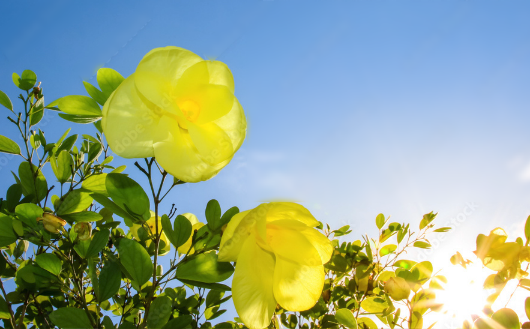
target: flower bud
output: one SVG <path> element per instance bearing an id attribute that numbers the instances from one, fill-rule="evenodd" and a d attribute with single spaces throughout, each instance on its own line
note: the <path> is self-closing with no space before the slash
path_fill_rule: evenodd
<path id="1" fill-rule="evenodd" d="M 386 281 L 384 288 L 385 292 L 396 301 L 408 298 L 410 291 L 410 287 L 405 279 L 398 277 L 392 277 Z"/>
<path id="2" fill-rule="evenodd" d="M 37 221 L 42 221 L 45 229 L 50 232 L 53 233 L 58 233 L 67 222 L 64 220 L 56 216 L 51 213 L 44 213 L 42 217 L 37 218 Z"/>
<path id="3" fill-rule="evenodd" d="M 92 227 L 90 223 L 86 222 L 79 222 L 81 223 L 77 223 L 74 227 L 74 230 L 79 240 L 86 240 L 90 239 L 92 231 Z"/>

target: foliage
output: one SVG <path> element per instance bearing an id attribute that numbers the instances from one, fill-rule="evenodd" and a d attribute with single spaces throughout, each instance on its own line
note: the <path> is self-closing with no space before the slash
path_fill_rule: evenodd
<path id="1" fill-rule="evenodd" d="M 161 206 L 174 188 L 186 182 L 169 174 L 152 155 L 134 163 L 136 168 L 146 177 L 148 184 L 143 186 L 127 175 L 125 166 L 113 166 L 114 154 L 106 139 L 109 126 L 102 127 L 100 119 L 106 115 L 100 106 L 106 106 L 126 80 L 110 68 L 98 71 L 98 88 L 85 82 L 89 96 L 67 96 L 47 105 L 36 74 L 26 69 L 21 75 L 13 74 L 13 83 L 26 93 L 19 96 L 24 106 L 20 112 L 5 93 L 0 92 L 0 103 L 11 112 L 8 120 L 16 126 L 22 140 L 20 144 L 5 136 L 0 136 L 0 152 L 19 155 L 21 161 L 4 198 L 0 199 L 0 291 L 0 315 L 4 328 L 144 328 L 220 329 L 255 327 L 255 321 L 236 319 L 220 323 L 218 318 L 227 311 L 226 304 L 231 298 L 231 288 L 227 283 L 234 271 L 245 274 L 251 262 L 259 265 L 263 259 L 238 259 L 239 252 L 227 251 L 226 242 L 251 228 L 236 226 L 250 211 L 240 212 L 237 206 L 225 209 L 215 199 L 207 203 L 202 223 L 193 213 L 178 214 L 173 204 L 169 213 L 162 213 Z M 432 328 L 435 324 L 424 324 L 424 315 L 442 308 L 435 295 L 446 279 L 437 273 L 429 261 L 417 263 L 404 257 L 411 248 L 431 248 L 428 235 L 445 233 L 449 228 L 434 228 L 435 213 L 424 214 L 418 230 L 413 230 L 408 223 L 393 222 L 383 214 L 376 215 L 375 222 L 379 232 L 376 238 L 365 236 L 358 240 L 349 239 L 350 226 L 334 229 L 315 220 L 306 209 L 298 205 L 285 203 L 280 210 L 273 204 L 260 205 L 266 214 L 246 224 L 265 223 L 275 216 L 284 222 L 277 232 L 267 225 L 265 238 L 281 237 L 291 251 L 283 253 L 271 240 L 264 241 L 257 235 L 248 240 L 250 248 L 262 248 L 262 257 L 270 257 L 272 267 L 259 274 L 272 276 L 287 255 L 300 266 L 314 266 L 324 274 L 313 299 L 300 309 L 278 295 L 273 298 L 271 328 L 287 327 L 291 329 L 327 328 L 376 329 L 380 323 L 389 328 Z M 525 229 L 526 243 L 521 238 L 508 243 L 506 233 L 500 228 L 478 237 L 476 254 L 488 268 L 497 272 L 484 283 L 497 291 L 486 301 L 491 304 L 510 279 L 519 280 L 519 286 L 530 291 L 530 281 L 526 279 L 530 254 L 530 223 Z M 69 129 L 56 141 L 47 140 L 44 131 L 36 127 L 48 110 L 57 112 L 65 120 L 95 126 L 94 134 L 78 136 Z M 510 309 L 500 309 L 463 326 L 483 329 L 499 323 L 508 328 L 520 328 L 520 317 Z M 295 239 L 307 239 L 321 252 L 316 264 L 304 264 L 313 260 Z M 470 262 L 457 253 L 451 260 L 465 267 Z M 315 283 L 303 276 L 296 282 L 301 288 Z M 160 264 L 161 257 L 168 257 L 170 266 L 164 270 Z M 43 171 L 48 164 L 55 177 L 45 177 Z M 233 154 L 223 156 L 222 169 Z M 526 312 L 530 315 L 530 299 L 526 299 Z M 287 223 L 286 218 L 301 222 Z"/>

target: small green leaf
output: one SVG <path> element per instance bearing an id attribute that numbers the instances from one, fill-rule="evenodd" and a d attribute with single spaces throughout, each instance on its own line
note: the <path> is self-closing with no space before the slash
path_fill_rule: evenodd
<path id="1" fill-rule="evenodd" d="M 89 222 L 94 222 L 103 219 L 103 216 L 98 213 L 91 211 L 80 211 L 82 212 L 71 213 L 63 215 L 60 217 L 70 223 Z"/>
<path id="2" fill-rule="evenodd" d="M 69 96 L 62 97 L 58 102 L 58 106 L 60 110 L 66 113 L 71 115 L 88 116 L 97 116 L 101 117 L 102 114 L 99 105 L 91 98 L 86 96 L 74 95 Z"/>
<path id="3" fill-rule="evenodd" d="M 85 255 L 86 258 L 96 257 L 101 250 L 108 244 L 110 232 L 108 229 L 104 229 L 94 234 Z"/>
<path id="4" fill-rule="evenodd" d="M 147 282 L 153 273 L 153 265 L 149 255 L 145 248 L 137 242 L 126 238 L 122 238 L 119 243 L 118 247 L 119 257 L 121 263 L 136 282 L 141 286 Z"/>
<path id="5" fill-rule="evenodd" d="M 214 199 L 213 199 L 208 202 L 205 212 L 206 219 L 211 230 L 214 231 L 220 228 L 221 222 L 221 208 L 218 201 Z"/>
<path id="6" fill-rule="evenodd" d="M 9 109 L 9 110 L 13 112 L 13 108 L 12 103 L 8 96 L 2 91 L 0 89 L 0 104 L 4 106 Z"/>
<path id="7" fill-rule="evenodd" d="M 189 286 L 195 287 L 199 287 L 208 289 L 212 289 L 224 291 L 231 291 L 231 287 L 228 286 L 223 284 L 217 283 L 207 283 L 190 280 L 180 279 L 178 280 Z"/>
<path id="8" fill-rule="evenodd" d="M 68 181 L 72 174 L 73 170 L 73 162 L 72 158 L 70 154 L 67 150 L 61 150 L 57 157 L 51 157 L 50 162 L 52 169 L 58 181 L 62 184 Z M 77 135 L 71 137 L 76 137 Z"/>
<path id="9" fill-rule="evenodd" d="M 389 254 L 393 253 L 397 248 L 398 247 L 394 244 L 389 244 L 380 249 L 379 253 L 381 257 L 382 257 Z"/>
<path id="10" fill-rule="evenodd" d="M 379 230 L 380 229 L 384 226 L 384 225 L 386 221 L 384 214 L 381 213 L 377 215 L 376 220 L 376 224 Z"/>
<path id="11" fill-rule="evenodd" d="M 0 297 L 0 319 L 9 319 L 11 318 L 9 310 L 9 306 L 5 300 L 1 295 Z"/>
<path id="12" fill-rule="evenodd" d="M 417 241 L 412 245 L 415 247 L 425 249 L 430 249 L 431 247 L 431 245 L 427 242 L 421 241 Z"/>
<path id="13" fill-rule="evenodd" d="M 492 316 L 492 320 L 493 320 L 503 328 L 506 329 L 519 329 L 521 328 L 518 316 L 516 312 L 509 308 L 502 308 L 495 312 Z"/>
<path id="14" fill-rule="evenodd" d="M 36 75 L 33 71 L 29 70 L 24 70 L 22 74 L 22 76 L 20 76 L 16 73 L 12 73 L 12 78 L 15 85 L 19 88 L 26 91 L 32 88 L 35 84 L 37 80 L 37 76 Z"/>
<path id="15" fill-rule="evenodd" d="M 37 202 L 43 200 L 47 193 L 47 183 L 45 178 L 41 171 L 34 165 L 30 166 L 29 162 L 22 162 L 19 167 L 18 171 L 22 187 L 22 191 L 25 196 L 33 196 L 33 200 Z M 36 178 L 34 178 L 36 172 L 38 172 Z"/>
<path id="16" fill-rule="evenodd" d="M 17 237 L 14 231 L 13 230 L 13 220 L 8 216 L 7 216 L 0 214 L 0 247 L 4 247 L 9 245 L 17 241 Z"/>
<path id="17" fill-rule="evenodd" d="M 100 68 L 97 73 L 97 81 L 100 88 L 105 97 L 104 103 L 116 88 L 123 82 L 124 78 L 121 74 L 114 70 L 109 68 Z"/>
<path id="18" fill-rule="evenodd" d="M 433 231 L 434 232 L 444 233 L 449 231 L 453 228 L 449 227 L 441 227 L 443 228 L 439 228 Z"/>
<path id="19" fill-rule="evenodd" d="M 147 327 L 156 329 L 157 328 L 162 328 L 168 321 L 171 315 L 172 311 L 172 302 L 170 298 L 166 296 L 160 296 L 155 298 L 151 305 L 149 314 L 147 320 Z"/>
<path id="20" fill-rule="evenodd" d="M 191 328 L 191 323 L 193 319 L 191 315 L 181 314 L 178 317 L 171 320 L 161 329 L 178 329 Z M 232 328 L 231 326 L 230 329 Z"/>
<path id="21" fill-rule="evenodd" d="M 55 275 L 58 276 L 60 275 L 62 269 L 62 265 L 61 260 L 54 254 L 48 253 L 44 253 L 36 256 L 35 260 L 37 264 L 38 265 L 42 268 Z"/>
<path id="22" fill-rule="evenodd" d="M 218 262 L 216 252 L 209 252 L 191 256 L 189 260 L 183 263 L 177 268 L 176 275 L 178 279 L 190 280 L 208 283 L 214 283 L 223 281 L 229 278 L 232 274 L 234 270 L 233 266 L 227 262 Z"/>
<path id="23" fill-rule="evenodd" d="M 70 136 L 62 141 L 56 152 L 58 153 L 64 150 L 69 151 L 71 150 L 77 140 L 78 136 L 79 135 L 75 134 L 71 136 Z M 59 142 L 55 144 L 59 146 Z"/>
<path id="24" fill-rule="evenodd" d="M 96 294 L 99 302 L 105 301 L 115 295 L 118 291 L 120 287 L 121 283 L 121 271 L 119 265 L 115 262 L 107 262 L 103 267 L 100 273 L 99 278 L 99 290 Z"/>
<path id="25" fill-rule="evenodd" d="M 424 215 L 423 218 L 420 223 L 420 230 L 421 230 L 427 226 L 430 223 L 434 220 L 437 215 L 437 213 L 435 214 L 434 215 L 432 211 L 429 213 Z"/>
<path id="26" fill-rule="evenodd" d="M 530 319 L 530 297 L 527 297 L 525 300 L 525 312 L 528 319 Z"/>
<path id="27" fill-rule="evenodd" d="M 108 197 L 108 193 L 107 192 L 105 183 L 107 174 L 105 173 L 101 173 L 103 174 L 98 174 L 89 176 L 88 178 L 84 180 L 82 184 L 82 188 L 89 191 L 103 195 Z"/>
<path id="28" fill-rule="evenodd" d="M 530 241 L 530 216 L 529 216 L 526 221 L 524 230 L 525 234 L 525 235 L 527 242 Z"/>
<path id="29" fill-rule="evenodd" d="M 416 263 L 415 261 L 407 260 L 398 260 L 392 265 L 395 267 L 399 267 L 408 270 L 410 270 Z"/>
<path id="30" fill-rule="evenodd" d="M 23 222 L 30 227 L 36 227 L 37 223 L 36 219 L 42 216 L 43 212 L 42 208 L 35 204 L 29 203 L 19 204 L 15 209 L 15 212 L 19 220 Z"/>
<path id="31" fill-rule="evenodd" d="M 109 195 L 116 204 L 130 213 L 146 220 L 147 220 L 151 217 L 149 209 L 150 205 L 149 199 L 141 186 L 132 179 L 123 174 L 118 174 L 113 173 L 107 174 L 106 181 L 106 189 Z"/>
<path id="32" fill-rule="evenodd" d="M 167 215 L 163 215 L 161 221 L 163 229 L 166 235 L 175 248 L 179 248 L 181 246 L 188 240 L 191 235 L 192 231 L 192 226 L 190 222 L 185 216 L 179 215 L 175 218 L 174 229 L 172 228 L 170 220 Z"/>
<path id="33" fill-rule="evenodd" d="M 12 154 L 20 154 L 20 149 L 17 143 L 8 138 L 4 136 L 0 135 L 0 152 Z"/>
<path id="34" fill-rule="evenodd" d="M 49 317 L 54 324 L 59 327 L 64 329 L 71 328 L 82 329 L 89 328 L 93 328 L 88 317 L 84 310 L 82 309 L 70 307 L 62 307 L 64 308 L 59 308 L 51 313 Z"/>
<path id="35" fill-rule="evenodd" d="M 85 81 L 83 81 L 83 83 L 88 94 L 97 102 L 101 105 L 103 106 L 107 98 L 102 92 L 91 84 Z"/>
<path id="36" fill-rule="evenodd" d="M 40 122 L 43 117 L 44 113 L 44 98 L 40 98 L 35 104 L 32 108 L 30 112 L 30 124 L 31 126 L 35 125 Z"/>
<path id="37" fill-rule="evenodd" d="M 88 124 L 93 123 L 101 119 L 101 115 L 76 115 L 61 113 L 59 113 L 59 117 L 60 117 L 68 121 L 81 124 Z"/>
<path id="38" fill-rule="evenodd" d="M 8 189 L 6 195 L 6 201 L 7 209 L 12 212 L 13 212 L 15 208 L 19 203 L 20 199 L 22 195 L 22 188 L 20 184 L 12 184 Z"/>
<path id="39" fill-rule="evenodd" d="M 73 190 L 66 194 L 66 196 L 62 202 L 57 210 L 57 214 L 60 216 L 66 214 L 74 213 L 86 210 L 91 204 L 92 204 L 93 200 L 89 193 L 81 190 Z"/>
<path id="40" fill-rule="evenodd" d="M 357 323 L 356 319 L 353 314 L 352 311 L 346 308 L 341 308 L 336 311 L 335 317 L 338 322 L 343 325 L 347 328 L 352 329 L 357 329 Z"/>

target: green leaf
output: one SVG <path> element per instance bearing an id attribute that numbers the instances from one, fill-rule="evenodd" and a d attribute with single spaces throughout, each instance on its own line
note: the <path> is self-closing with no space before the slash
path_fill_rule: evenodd
<path id="1" fill-rule="evenodd" d="M 93 123 L 101 119 L 101 115 L 76 115 L 61 113 L 59 113 L 59 116 L 64 119 L 71 122 L 82 124 L 88 124 Z"/>
<path id="2" fill-rule="evenodd" d="M 74 213 L 86 210 L 91 204 L 92 204 L 93 200 L 89 193 L 81 190 L 73 190 L 66 194 L 66 196 L 62 202 L 57 210 L 57 214 L 60 216 L 66 214 Z"/>
<path id="3" fill-rule="evenodd" d="M 170 220 L 167 215 L 163 215 L 161 221 L 163 230 L 168 238 L 175 248 L 178 248 L 184 244 L 188 240 L 191 235 L 192 231 L 192 225 L 188 219 L 182 215 L 178 215 L 175 220 L 173 230 Z"/>
<path id="4" fill-rule="evenodd" d="M 101 110 L 98 104 L 91 98 L 86 96 L 74 95 L 69 96 L 62 97 L 58 102 L 58 106 L 60 110 L 66 113 L 71 115 L 86 116 L 102 116 Z"/>
<path id="5" fill-rule="evenodd" d="M 82 186 L 83 189 L 109 197 L 105 185 L 107 174 L 105 173 L 102 174 L 98 174 L 90 176 L 86 179 L 83 181 Z"/>
<path id="6" fill-rule="evenodd" d="M 449 231 L 453 228 L 449 227 L 441 227 L 443 228 L 439 228 L 433 231 L 434 232 L 444 233 Z"/>
<path id="7" fill-rule="evenodd" d="M 415 247 L 425 249 L 430 249 L 431 247 L 431 246 L 428 242 L 422 241 L 417 241 L 412 245 Z"/>
<path id="8" fill-rule="evenodd" d="M 32 168 L 28 162 L 22 162 L 19 167 L 18 171 L 22 187 L 22 191 L 25 196 L 33 196 L 33 200 L 37 202 L 41 201 L 46 196 L 47 192 L 47 183 L 42 171 L 38 170 L 36 166 L 32 165 Z M 37 177 L 34 179 L 34 173 L 38 171 Z"/>
<path id="9" fill-rule="evenodd" d="M 71 150 L 77 140 L 78 136 L 79 135 L 75 134 L 71 136 L 70 136 L 63 141 L 59 147 L 58 146 L 57 152 L 60 152 L 64 150 L 69 151 Z M 55 144 L 58 145 L 58 143 Z"/>
<path id="10" fill-rule="evenodd" d="M 79 212 L 62 215 L 61 218 L 65 220 L 70 223 L 89 222 L 94 222 L 103 219 L 103 216 L 98 213 L 91 211 L 81 211 L 83 212 Z"/>
<path id="11" fill-rule="evenodd" d="M 357 320 L 359 328 L 366 329 L 378 329 L 378 327 L 375 322 L 371 319 L 367 317 L 362 317 Z M 415 328 L 414 326 L 414 329 L 421 329 L 419 328 Z"/>
<path id="12" fill-rule="evenodd" d="M 223 284 L 217 283 L 208 283 L 200 282 L 192 280 L 179 279 L 182 283 L 192 287 L 199 287 L 208 289 L 212 289 L 224 291 L 231 291 L 231 287 L 228 286 Z"/>
<path id="13" fill-rule="evenodd" d="M 221 227 L 221 208 L 217 200 L 213 199 L 208 202 L 205 212 L 206 218 L 206 219 L 211 230 L 214 231 Z"/>
<path id="14" fill-rule="evenodd" d="M 346 308 L 341 308 L 336 311 L 335 317 L 338 322 L 343 325 L 347 328 L 352 329 L 357 329 L 357 322 L 351 310 L 350 310 Z"/>
<path id="15" fill-rule="evenodd" d="M 134 280 L 141 286 L 149 280 L 153 273 L 153 265 L 149 255 L 145 248 L 137 242 L 126 238 L 122 238 L 119 243 L 118 248 L 119 256 L 121 264 L 122 264 Z"/>
<path id="16" fill-rule="evenodd" d="M 160 296 L 155 298 L 151 305 L 149 314 L 147 320 L 147 327 L 156 329 L 157 328 L 162 328 L 168 321 L 171 315 L 172 311 L 172 302 L 170 298 L 166 296 Z"/>
<path id="17" fill-rule="evenodd" d="M 4 247 L 9 245 L 17 241 L 17 237 L 14 231 L 13 230 L 13 226 L 11 217 L 0 214 L 0 247 Z"/>
<path id="18" fill-rule="evenodd" d="M 377 296 L 373 297 L 369 297 L 364 300 L 361 304 L 361 307 L 365 310 L 370 313 L 380 313 L 384 311 L 385 309 L 389 307 L 388 303 L 387 302 L 384 298 Z"/>
<path id="19" fill-rule="evenodd" d="M 8 138 L 4 136 L 0 135 L 0 152 L 11 154 L 17 154 L 17 155 L 21 153 L 20 149 L 17 143 Z"/>
<path id="20" fill-rule="evenodd" d="M 25 70 L 22 72 L 22 76 L 20 76 L 16 73 L 12 73 L 12 78 L 15 85 L 19 88 L 26 91 L 32 88 L 35 84 L 37 80 L 37 76 L 36 75 L 33 71 L 29 70 Z"/>
<path id="21" fill-rule="evenodd" d="M 0 297 L 0 319 L 9 319 L 11 318 L 9 310 L 9 306 L 5 300 L 1 295 Z"/>
<path id="22" fill-rule="evenodd" d="M 516 312 L 509 308 L 502 308 L 495 312 L 492 316 L 492 320 L 493 320 L 498 324 L 502 326 L 502 328 L 507 329 L 519 329 L 521 328 L 518 316 Z"/>
<path id="23" fill-rule="evenodd" d="M 88 317 L 84 310 L 78 308 L 68 307 L 63 308 L 59 308 L 51 313 L 49 317 L 54 324 L 59 327 L 65 329 L 70 328 L 74 328 L 78 329 L 83 328 L 93 328 Z"/>
<path id="24" fill-rule="evenodd" d="M 90 145 L 90 149 L 88 153 L 87 163 L 91 163 L 99 157 L 103 150 L 103 149 L 102 145 L 98 142 L 99 143 L 91 143 Z"/>
<path id="25" fill-rule="evenodd" d="M 528 241 L 530 241 L 530 216 L 529 216 L 526 221 L 524 230 L 526 239 Z"/>
<path id="26" fill-rule="evenodd" d="M 30 227 L 37 227 L 37 221 L 35 220 L 43 215 L 43 209 L 36 204 L 28 203 L 19 204 L 15 209 L 15 210 L 18 219 L 23 222 Z"/>
<path id="27" fill-rule="evenodd" d="M 107 98 L 102 92 L 91 84 L 85 81 L 83 81 L 83 83 L 88 94 L 97 102 L 101 105 L 103 106 Z"/>
<path id="28" fill-rule="evenodd" d="M 139 217 L 143 217 L 144 220 L 148 220 L 151 216 L 149 211 L 150 203 L 146 193 L 140 185 L 132 179 L 123 174 L 110 173 L 112 174 L 107 174 L 106 183 L 106 188 L 109 195 L 115 203 L 123 209 L 128 210 L 128 212 Z"/>
<path id="29" fill-rule="evenodd" d="M 13 112 L 13 108 L 12 103 L 10 99 L 4 92 L 0 90 L 0 104 L 4 106 L 9 109 L 9 110 Z"/>
<path id="30" fill-rule="evenodd" d="M 222 298 L 224 294 L 224 292 L 225 291 L 212 289 L 208 294 L 206 298 L 206 307 L 208 308 L 210 307 L 219 305 L 219 302 Z"/>
<path id="31" fill-rule="evenodd" d="M 94 234 L 85 255 L 86 258 L 96 257 L 101 250 L 108 244 L 110 232 L 108 229 L 104 229 Z"/>
<path id="32" fill-rule="evenodd" d="M 58 276 L 60 275 L 62 269 L 62 265 L 61 260 L 54 254 L 48 253 L 44 253 L 36 256 L 35 260 L 37 264 L 38 265 L 42 268 L 55 275 Z"/>
<path id="33" fill-rule="evenodd" d="M 232 274 L 234 270 L 233 266 L 227 262 L 218 262 L 217 254 L 214 251 L 206 253 L 191 256 L 189 260 L 183 263 L 177 268 L 176 275 L 177 279 L 192 280 L 207 283 L 214 283 L 223 281 L 229 278 Z"/>
<path id="34" fill-rule="evenodd" d="M 99 290 L 96 294 L 99 302 L 105 301 L 115 295 L 118 291 L 120 287 L 121 283 L 121 271 L 119 265 L 115 262 L 107 262 L 103 267 L 100 273 L 99 278 Z"/>
<path id="35" fill-rule="evenodd" d="M 91 242 L 90 238 L 89 240 L 77 241 L 77 242 L 74 246 L 74 250 L 77 252 L 80 257 L 85 258 L 86 258 L 87 251 L 90 245 Z M 72 235 L 72 232 L 74 231 L 70 231 L 70 235 Z"/>
<path id="36" fill-rule="evenodd" d="M 97 81 L 100 88 L 105 97 L 105 102 L 112 93 L 121 83 L 124 79 L 122 75 L 116 71 L 112 69 L 108 68 L 100 68 L 97 73 Z"/>
<path id="37" fill-rule="evenodd" d="M 407 260 L 398 260 L 392 265 L 395 267 L 399 267 L 408 270 L 412 268 L 416 263 L 415 261 Z"/>
<path id="38" fill-rule="evenodd" d="M 382 257 L 389 254 L 393 253 L 397 248 L 398 247 L 394 244 L 389 244 L 380 249 L 379 253 L 381 257 Z"/>
<path id="39" fill-rule="evenodd" d="M 102 323 L 104 328 L 105 329 L 115 329 L 115 327 L 112 321 L 109 316 L 105 316 Z"/>
<path id="40" fill-rule="evenodd" d="M 7 209 L 12 212 L 13 212 L 15 208 L 18 204 L 22 195 L 22 188 L 20 184 L 12 184 L 8 189 L 6 193 L 6 201 Z"/>
<path id="41" fill-rule="evenodd" d="M 62 184 L 68 181 L 72 174 L 73 170 L 73 162 L 72 158 L 70 154 L 67 150 L 61 150 L 57 157 L 51 157 L 50 162 L 53 171 L 58 181 Z M 77 135 L 73 135 L 75 136 L 70 137 L 77 137 Z"/>
<path id="42" fill-rule="evenodd" d="M 93 199 L 99 203 L 113 213 L 123 218 L 124 218 L 125 224 L 130 227 L 135 219 L 124 210 L 121 208 L 115 203 L 109 199 L 108 198 L 96 193 L 92 193 L 91 195 Z"/>
<path id="43" fill-rule="evenodd" d="M 384 214 L 381 213 L 377 215 L 376 220 L 376 224 L 379 230 L 380 229 L 384 226 L 384 225 L 386 221 Z"/>
<path id="44" fill-rule="evenodd" d="M 229 209 L 222 215 L 221 220 L 221 227 L 229 223 L 233 216 L 239 213 L 239 208 L 234 206 Z"/>
<path id="45" fill-rule="evenodd" d="M 35 125 L 40 122 L 43 117 L 44 113 L 44 98 L 40 98 L 35 104 L 32 108 L 30 112 L 30 124 L 31 126 Z"/>
<path id="46" fill-rule="evenodd" d="M 432 211 L 429 213 L 424 215 L 423 218 L 420 223 L 420 230 L 421 230 L 427 226 L 430 223 L 434 220 L 437 215 L 437 213 L 435 214 L 434 215 Z"/>

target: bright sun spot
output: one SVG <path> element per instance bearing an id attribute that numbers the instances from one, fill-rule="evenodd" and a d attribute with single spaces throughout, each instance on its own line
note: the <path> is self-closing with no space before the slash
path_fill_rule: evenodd
<path id="1" fill-rule="evenodd" d="M 462 266 L 451 266 L 443 270 L 440 274 L 447 278 L 447 284 L 442 284 L 445 290 L 440 290 L 436 292 L 437 300 L 443 304 L 443 309 L 441 317 L 448 318 L 457 323 L 461 323 L 465 320 L 471 320 L 471 314 L 480 315 L 485 305 L 486 298 L 491 292 L 484 289 L 483 284 L 489 273 L 481 266 L 480 261 L 477 263 L 470 263 L 465 270 Z"/>

